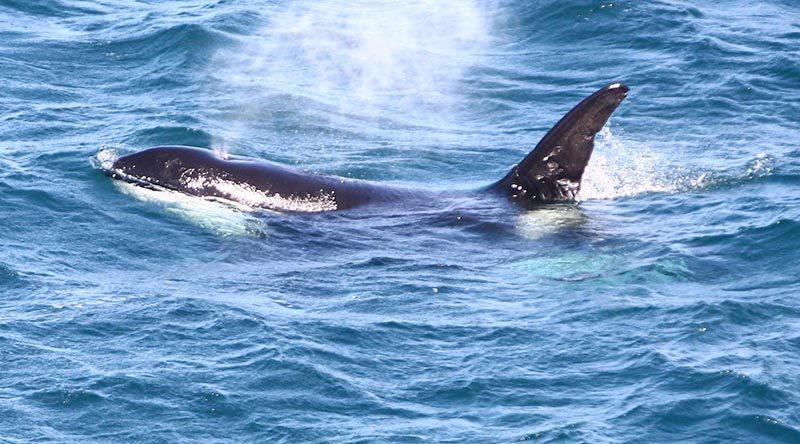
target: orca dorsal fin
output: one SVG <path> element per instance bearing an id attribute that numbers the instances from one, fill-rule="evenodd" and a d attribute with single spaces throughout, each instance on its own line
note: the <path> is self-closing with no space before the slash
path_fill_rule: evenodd
<path id="1" fill-rule="evenodd" d="M 512 199 L 525 203 L 530 203 L 574 200 L 577 196 L 585 168 L 593 151 L 595 134 L 600 131 L 614 111 L 627 95 L 629 88 L 621 83 L 613 83 L 597 91 L 582 101 L 563 117 L 544 137 L 531 152 L 502 179 L 490 188 L 507 193 Z"/>

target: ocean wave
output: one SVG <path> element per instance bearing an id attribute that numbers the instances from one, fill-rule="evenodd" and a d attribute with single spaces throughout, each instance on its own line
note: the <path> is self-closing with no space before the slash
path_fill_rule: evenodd
<path id="1" fill-rule="evenodd" d="M 92 15 L 101 15 L 108 12 L 109 9 L 100 4 L 94 2 L 47 0 L 32 2 L 16 0 L 5 0 L 0 7 L 9 9 L 26 14 L 48 17 L 60 17 L 58 18 Z"/>

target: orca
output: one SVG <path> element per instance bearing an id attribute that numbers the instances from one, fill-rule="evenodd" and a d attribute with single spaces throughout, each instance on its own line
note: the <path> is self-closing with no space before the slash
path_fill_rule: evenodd
<path id="1" fill-rule="evenodd" d="M 112 178 L 154 190 L 171 190 L 192 196 L 244 205 L 249 208 L 282 212 L 316 212 L 351 209 L 371 204 L 397 201 L 425 192 L 377 184 L 365 181 L 310 174 L 286 166 L 255 158 L 222 155 L 208 149 L 185 146 L 158 146 L 117 158 L 104 172 Z M 601 130 L 614 111 L 627 95 L 629 88 L 621 83 L 613 83 L 588 96 L 567 113 L 541 140 L 532 151 L 503 178 L 484 188 L 485 192 L 505 197 L 526 208 L 546 203 L 575 201 L 580 190 L 583 173 L 593 151 L 595 135 Z"/>

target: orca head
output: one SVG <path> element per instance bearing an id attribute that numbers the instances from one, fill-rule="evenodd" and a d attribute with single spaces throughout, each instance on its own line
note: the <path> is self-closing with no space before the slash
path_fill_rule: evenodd
<path id="1" fill-rule="evenodd" d="M 147 186 L 156 186 L 176 190 L 184 190 L 193 179 L 213 173 L 215 163 L 219 161 L 213 151 L 187 147 L 162 146 L 148 149 L 118 158 L 106 173 L 115 178 L 140 185 Z"/>

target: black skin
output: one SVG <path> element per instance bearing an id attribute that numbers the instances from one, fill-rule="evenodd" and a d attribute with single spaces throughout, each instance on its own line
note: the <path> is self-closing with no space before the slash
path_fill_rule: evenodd
<path id="1" fill-rule="evenodd" d="M 258 195 L 275 196 L 296 201 L 315 201 L 323 204 L 314 210 L 344 210 L 376 203 L 385 203 L 403 199 L 412 194 L 419 195 L 416 191 L 380 185 L 364 181 L 309 174 L 264 160 L 235 156 L 221 157 L 211 150 L 181 146 L 162 146 L 148 149 L 117 159 L 105 173 L 114 178 L 150 188 L 159 189 L 164 188 L 196 196 L 237 201 L 240 197 L 218 183 L 237 184 Z M 551 129 L 533 150 L 501 180 L 486 188 L 487 192 L 505 196 L 524 207 L 529 207 L 551 202 L 574 201 L 579 190 L 583 173 L 593 150 L 595 136 L 603 127 L 612 113 L 627 95 L 629 88 L 623 84 L 615 83 L 601 89 L 580 102 Z M 263 199 L 256 207 L 279 211 L 304 211 L 275 204 L 275 199 Z"/>
<path id="2" fill-rule="evenodd" d="M 196 196 L 235 200 L 225 189 L 215 186 L 214 179 L 243 184 L 267 196 L 278 194 L 283 197 L 302 200 L 335 201 L 335 209 L 340 210 L 353 208 L 375 202 L 383 202 L 400 199 L 406 194 L 401 190 L 364 181 L 310 174 L 285 166 L 264 160 L 237 156 L 221 157 L 213 151 L 200 148 L 181 146 L 163 146 L 148 149 L 117 159 L 108 173 L 114 178 L 153 188 L 161 187 Z M 204 186 L 195 187 L 186 185 L 199 178 L 208 180 Z M 265 205 L 265 209 L 282 210 Z"/>

